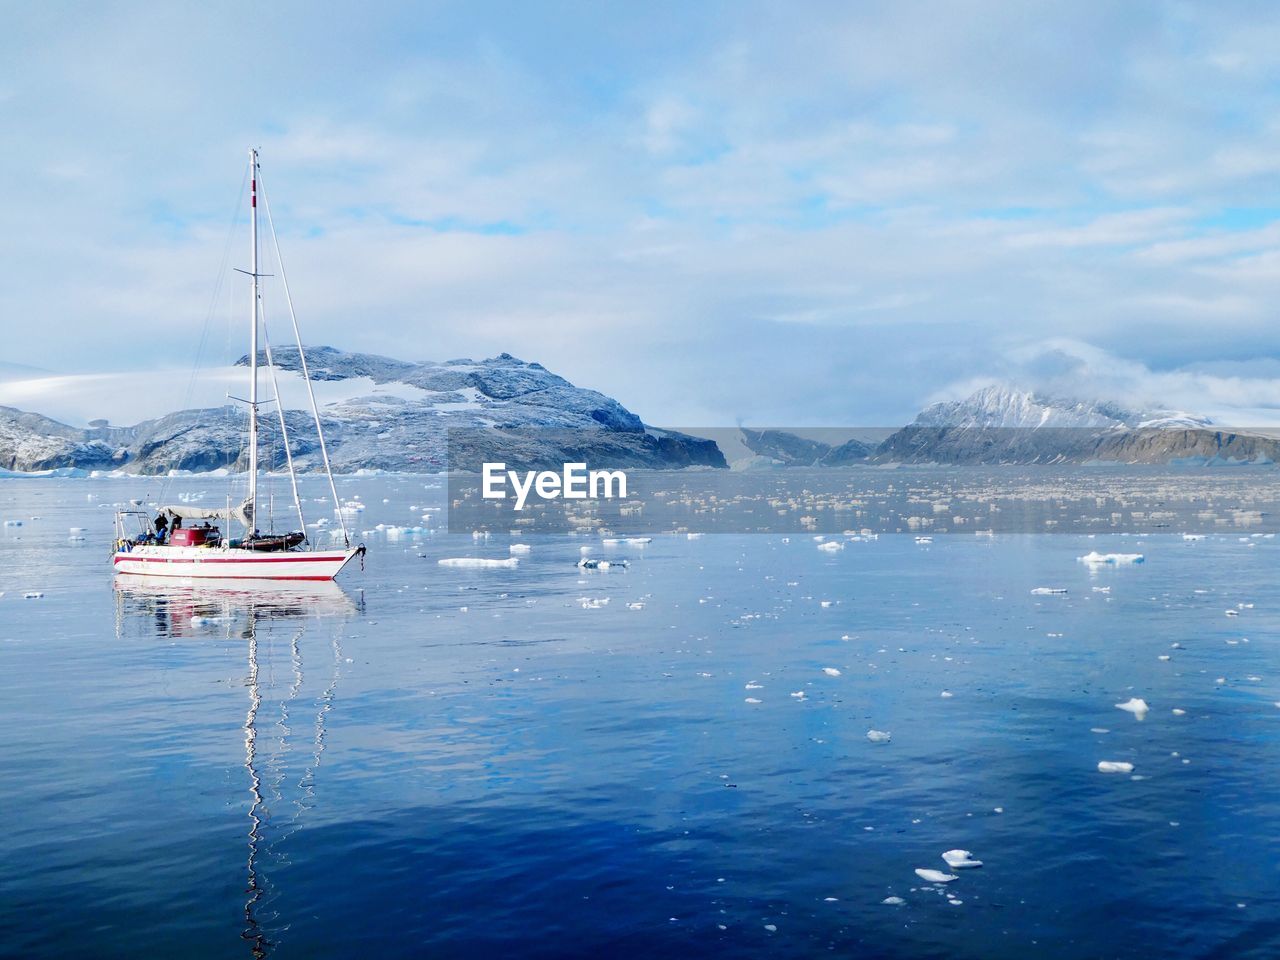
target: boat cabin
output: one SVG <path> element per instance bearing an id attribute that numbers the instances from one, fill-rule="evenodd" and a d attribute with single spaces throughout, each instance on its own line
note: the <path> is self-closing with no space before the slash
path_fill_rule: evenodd
<path id="1" fill-rule="evenodd" d="M 190 528 L 180 527 L 171 531 L 167 543 L 172 546 L 184 546 L 195 547 L 218 542 L 220 538 L 219 531 L 206 525 L 205 527 L 194 527 Z"/>

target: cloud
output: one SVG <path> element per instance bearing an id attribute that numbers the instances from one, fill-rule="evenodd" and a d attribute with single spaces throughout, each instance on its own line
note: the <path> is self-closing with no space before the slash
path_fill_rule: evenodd
<path id="1" fill-rule="evenodd" d="M 1157 371 L 1138 361 L 1119 357 L 1084 342 L 1061 338 L 1008 351 L 993 364 L 987 375 L 958 380 L 932 395 L 929 402 L 960 399 L 991 383 L 1007 383 L 1053 396 L 1116 400 L 1136 410 L 1170 409 L 1211 416 L 1219 425 L 1280 427 L 1280 363 L 1267 364 L 1265 369 L 1232 373 L 1194 365 Z"/>
<path id="2" fill-rule="evenodd" d="M 372 11 L 338 5 L 322 18 L 300 4 L 167 7 L 122 3 L 75 10 L 28 4 L 0 41 L 11 75 L 0 98 L 0 119 L 14 134 L 0 160 L 0 193 L 8 229 L 0 239 L 0 315 L 6 319 L 2 358 L 67 372 L 165 367 L 194 354 L 213 300 L 211 343 L 242 353 L 243 286 L 231 280 L 212 298 L 220 263 L 244 266 L 242 232 L 226 247 L 247 144 L 258 144 L 307 339 L 420 359 L 513 352 L 616 396 L 654 422 L 902 423 L 942 384 L 999 374 L 1009 354 L 1066 338 L 1132 361 L 1138 379 L 1215 363 L 1214 374 L 1150 381 L 1152 388 L 1203 389 L 1212 404 L 1258 407 L 1269 395 L 1253 361 L 1275 356 L 1273 304 L 1280 302 L 1280 210 L 1262 205 L 1280 147 L 1272 93 L 1280 75 L 1280 11 L 1233 6 L 975 3 L 813 4 L 804 14 L 762 3 L 556 9 L 383 5 Z"/>

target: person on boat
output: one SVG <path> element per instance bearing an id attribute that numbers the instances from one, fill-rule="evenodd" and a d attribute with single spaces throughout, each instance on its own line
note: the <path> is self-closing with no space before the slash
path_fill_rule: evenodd
<path id="1" fill-rule="evenodd" d="M 165 515 L 162 511 L 156 518 L 154 522 L 155 532 L 155 538 L 157 543 L 164 543 L 168 530 L 168 522 Z"/>

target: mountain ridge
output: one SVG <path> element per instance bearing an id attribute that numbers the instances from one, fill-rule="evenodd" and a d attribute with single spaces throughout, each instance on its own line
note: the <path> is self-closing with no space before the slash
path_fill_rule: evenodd
<path id="1" fill-rule="evenodd" d="M 508 457 L 533 469 L 594 456 L 605 457 L 615 467 L 725 467 L 724 459 L 714 442 L 646 426 L 638 416 L 605 394 L 576 386 L 537 363 L 527 363 L 506 353 L 485 360 L 407 361 L 325 347 L 306 348 L 307 367 L 316 380 L 370 379 L 375 383 L 407 386 L 409 396 L 380 393 L 350 397 L 324 405 L 320 411 L 333 468 L 340 473 L 366 469 L 431 472 L 446 468 L 477 469 L 480 463 Z M 82 429 L 11 407 L 0 407 L 0 469 L 27 472 L 58 468 L 123 469 L 147 475 L 177 470 L 245 469 L 245 418 L 241 408 L 221 406 L 177 411 L 123 427 L 104 425 Z M 309 412 L 286 410 L 285 421 L 295 465 L 304 472 L 320 468 L 321 458 Z M 278 415 L 267 410 L 258 417 L 266 470 L 285 465 Z M 298 348 L 274 349 L 272 358 L 279 370 L 301 370 Z M 236 363 L 248 365 L 247 354 Z"/>

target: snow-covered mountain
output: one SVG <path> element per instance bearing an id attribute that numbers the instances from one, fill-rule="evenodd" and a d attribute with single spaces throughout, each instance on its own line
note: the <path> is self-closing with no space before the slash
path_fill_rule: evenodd
<path id="1" fill-rule="evenodd" d="M 1166 463 L 1178 461 L 1213 462 L 1272 462 L 1280 459 L 1280 442 L 1262 434 L 1217 428 L 1208 417 L 1168 410 L 1134 410 L 1113 402 L 1049 396 L 1005 386 L 989 386 L 963 400 L 937 403 L 923 410 L 912 424 L 893 434 L 872 453 L 876 462 L 954 463 L 1082 463 L 1087 462 Z"/>
<path id="2" fill-rule="evenodd" d="M 1134 411 L 1110 401 L 1054 397 L 1002 385 L 992 385 L 979 390 L 963 400 L 935 403 L 924 409 L 914 420 L 912 426 L 923 427 L 995 428 L 1006 429 L 1081 428 L 1124 429 L 1178 427 L 1201 428 L 1210 426 L 1213 420 L 1198 415 L 1166 410 Z"/>
<path id="3" fill-rule="evenodd" d="M 446 467 L 474 469 L 485 460 L 502 460 L 527 468 L 558 467 L 566 461 L 595 460 L 613 467 L 726 466 L 714 442 L 647 427 L 638 416 L 601 392 L 579 388 L 536 363 L 526 363 L 507 354 L 481 361 L 413 362 L 316 346 L 306 350 L 311 376 L 326 386 L 340 381 L 373 388 L 322 405 L 321 414 L 335 471 L 373 469 L 434 472 Z M 225 406 L 175 412 L 122 428 L 100 424 L 84 430 L 9 407 L 0 407 L 0 468 L 23 471 L 68 467 L 127 470 L 142 473 L 243 467 L 246 419 L 242 407 Z M 292 454 L 300 470 L 319 468 L 320 454 L 308 413 L 292 408 L 285 414 Z M 276 417 L 268 409 L 260 419 L 268 468 L 281 467 L 285 458 Z M 298 350 L 281 348 L 274 352 L 274 364 L 282 371 L 300 370 Z M 261 381 L 270 395 L 270 376 Z"/>

